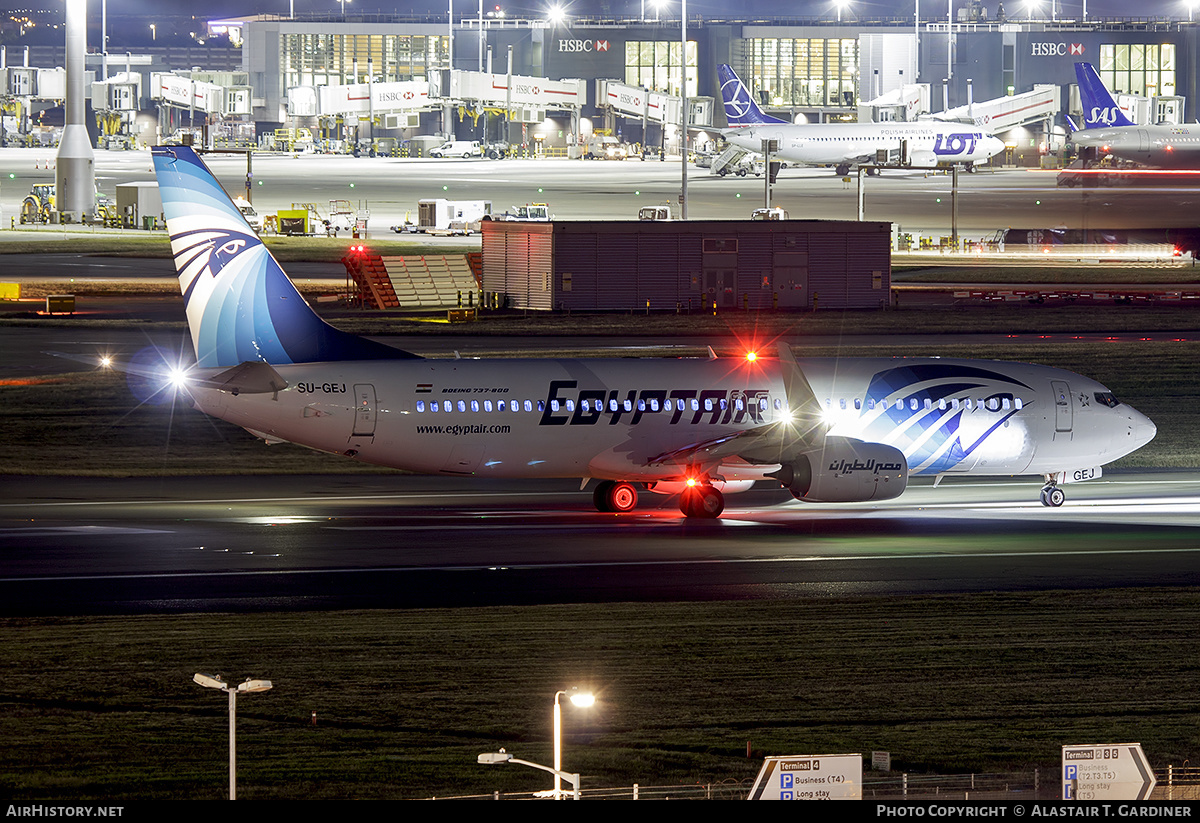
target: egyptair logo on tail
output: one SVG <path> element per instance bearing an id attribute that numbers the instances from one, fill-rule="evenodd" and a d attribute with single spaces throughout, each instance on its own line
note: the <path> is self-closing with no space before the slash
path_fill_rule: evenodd
<path id="1" fill-rule="evenodd" d="M 185 302 L 190 297 L 193 285 L 200 275 L 206 274 L 215 280 L 246 248 L 260 244 L 256 236 L 237 231 L 216 229 L 200 229 L 172 236 L 172 243 L 176 248 L 174 256 L 177 269 L 186 280 L 184 287 Z"/>

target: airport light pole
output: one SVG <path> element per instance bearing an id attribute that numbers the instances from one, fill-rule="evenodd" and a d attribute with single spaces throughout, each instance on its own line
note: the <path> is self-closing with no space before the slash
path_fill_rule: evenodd
<path id="1" fill-rule="evenodd" d="M 227 685 L 219 675 L 211 676 L 196 672 L 193 681 L 202 686 L 227 692 L 229 700 L 229 800 L 236 800 L 236 700 L 238 693 L 253 693 L 264 692 L 273 688 L 270 680 L 249 679 L 235 686 Z"/>
<path id="2" fill-rule="evenodd" d="M 681 219 L 688 220 L 688 175 L 687 136 L 688 114 L 688 98 L 686 82 L 687 42 L 686 22 L 687 18 L 687 0 L 681 0 L 681 108 L 681 146 L 682 168 Z"/>
<path id="3" fill-rule="evenodd" d="M 580 799 L 580 773 L 568 773 L 542 765 L 514 757 L 502 748 L 497 752 L 482 753 L 477 756 L 477 763 L 485 765 L 491 765 L 505 763 L 524 765 L 537 769 L 553 773 L 556 778 L 556 782 L 561 778 L 565 778 L 572 786 L 572 797 L 575 801 Z M 555 799 L 560 799 L 556 789 Z"/>
<path id="4" fill-rule="evenodd" d="M 555 776 L 554 785 L 554 799 L 561 799 L 562 724 L 560 700 L 561 696 L 568 695 L 571 703 L 577 707 L 584 708 L 594 705 L 595 699 L 591 692 L 583 693 L 574 688 L 570 690 L 560 690 L 555 693 L 553 704 L 553 726 L 554 760 L 553 772 Z M 576 782 L 575 787 L 578 793 L 578 786 Z"/>

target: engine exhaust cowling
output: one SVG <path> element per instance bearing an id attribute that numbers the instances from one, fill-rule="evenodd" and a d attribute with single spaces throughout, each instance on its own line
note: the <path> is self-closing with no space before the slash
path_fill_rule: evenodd
<path id="1" fill-rule="evenodd" d="M 888 445 L 832 436 L 825 439 L 823 447 L 802 454 L 794 461 L 782 465 L 780 469 L 767 475 L 777 479 L 798 501 L 821 503 L 861 502 L 896 498 L 906 489 L 908 473 L 907 459 L 900 450 Z"/>

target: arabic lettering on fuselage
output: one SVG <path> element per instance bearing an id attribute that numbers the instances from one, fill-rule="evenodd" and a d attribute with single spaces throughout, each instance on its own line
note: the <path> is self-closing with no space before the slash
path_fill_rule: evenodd
<path id="1" fill-rule="evenodd" d="M 862 471 L 878 474 L 882 472 L 900 472 L 903 468 L 900 463 L 877 463 L 873 458 L 865 462 L 856 460 L 852 462 L 843 459 L 833 461 L 829 466 L 829 470 L 841 474 L 849 474 Z"/>

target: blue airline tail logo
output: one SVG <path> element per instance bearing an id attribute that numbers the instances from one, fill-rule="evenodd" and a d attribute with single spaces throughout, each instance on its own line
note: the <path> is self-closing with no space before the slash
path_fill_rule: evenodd
<path id="1" fill-rule="evenodd" d="M 1088 129 L 1113 126 L 1122 127 L 1135 125 L 1119 107 L 1101 80 L 1093 66 L 1089 63 L 1080 62 L 1075 64 L 1076 73 L 1083 111 L 1083 128 Z"/>
<path id="2" fill-rule="evenodd" d="M 751 96 L 749 91 L 730 66 L 721 63 L 718 68 L 718 74 L 725 113 L 730 127 L 735 127 L 788 122 L 763 113 Z"/>
<path id="3" fill-rule="evenodd" d="M 310 308 L 212 174 L 189 146 L 155 147 L 152 152 L 159 188 L 199 367 L 232 367 L 248 361 L 263 361 L 277 365 L 306 362 L 411 358 L 415 356 L 341 331 L 325 323 Z"/>

